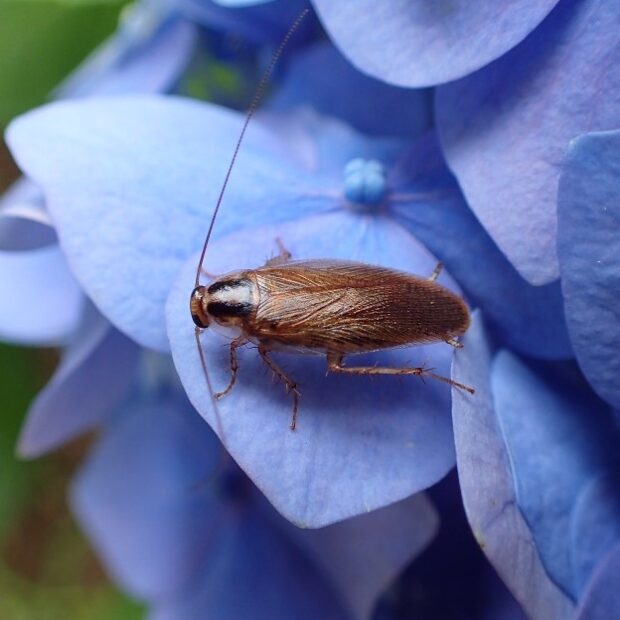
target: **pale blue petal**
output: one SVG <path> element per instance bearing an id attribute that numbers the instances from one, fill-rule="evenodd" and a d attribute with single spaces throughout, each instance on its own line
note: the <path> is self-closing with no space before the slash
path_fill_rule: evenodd
<path id="1" fill-rule="evenodd" d="M 225 7 L 231 8 L 238 7 L 251 6 L 255 5 L 264 4 L 268 2 L 272 2 L 274 0 L 213 0 L 215 3 Z"/>
<path id="2" fill-rule="evenodd" d="M 212 499 L 217 487 L 204 482 L 218 461 L 218 448 L 208 428 L 181 396 L 163 393 L 136 401 L 119 411 L 74 481 L 71 496 L 73 510 L 80 524 L 111 575 L 123 588 L 134 596 L 147 599 L 172 596 L 193 580 L 221 524 L 218 520 L 222 505 Z"/>
<path id="3" fill-rule="evenodd" d="M 492 383 L 495 406 L 512 468 L 517 502 L 533 534 L 541 559 L 549 574 L 574 600 L 578 595 L 577 579 L 571 562 L 570 521 L 572 508 L 582 487 L 606 467 L 617 444 L 614 422 L 607 407 L 592 394 L 583 380 L 574 370 L 559 370 L 553 373 L 533 370 L 507 351 L 501 351 L 495 359 L 492 371 Z"/>
<path id="4" fill-rule="evenodd" d="M 255 620 L 348 620 L 328 582 L 317 573 L 306 557 L 277 528 L 258 517 L 253 509 L 247 507 L 233 514 L 217 533 L 216 547 L 205 560 L 198 578 L 191 588 L 180 596 L 155 606 L 154 612 L 149 616 L 150 620 L 175 620 L 213 618 L 220 620 L 237 620 L 245 618 Z"/>
<path id="5" fill-rule="evenodd" d="M 143 1 L 125 10 L 119 29 L 109 40 L 105 42 L 64 81 L 54 94 L 58 98 L 74 98 L 87 96 L 158 92 L 170 90 L 176 83 L 189 61 L 194 50 L 196 39 L 196 26 L 184 20 L 167 18 L 159 14 L 162 10 L 153 7 L 153 3 Z"/>
<path id="6" fill-rule="evenodd" d="M 620 228 L 620 131 L 584 135 L 573 142 L 560 181 L 558 204 L 559 229 L 558 248 L 568 325 L 578 362 L 593 388 L 611 404 L 620 407 L 620 281 L 620 253 L 618 249 L 618 232 Z"/>
<path id="7" fill-rule="evenodd" d="M 164 322 L 164 304 L 173 278 L 186 257 L 197 251 L 201 244 L 241 128 L 242 116 L 229 110 L 184 99 L 139 96 L 124 98 L 103 98 L 53 104 L 23 116 L 9 128 L 8 138 L 20 166 L 43 188 L 63 249 L 79 282 L 103 314 L 122 331 L 145 346 L 166 350 L 168 346 Z M 215 234 L 221 234 L 236 227 L 294 217 L 323 208 L 327 199 L 315 190 L 315 177 L 305 177 L 285 146 L 257 122 L 249 130 L 238 163 L 232 175 Z"/>
<path id="8" fill-rule="evenodd" d="M 45 208 L 43 195 L 37 186 L 25 178 L 21 178 L 12 185 L 0 198 L 0 250 L 14 251 L 29 250 L 44 247 L 56 242 L 57 238 L 50 218 Z"/>
<path id="9" fill-rule="evenodd" d="M 18 344 L 42 346 L 51 346 L 64 343 L 76 330 L 80 320 L 84 301 L 83 294 L 68 268 L 60 248 L 56 244 L 33 250 L 12 252 L 8 251 L 0 251 L 0 282 L 2 282 L 2 295 L 0 299 L 0 339 Z"/>
<path id="10" fill-rule="evenodd" d="M 401 138 L 413 138 L 419 136 L 431 124 L 431 91 L 427 89 L 409 89 L 392 86 L 359 72 L 340 53 L 332 44 L 324 42 L 296 54 L 288 65 L 286 77 L 269 103 L 271 109 L 283 109 L 297 105 L 311 105 L 324 114 L 340 118 L 362 132 L 372 135 L 389 135 Z"/>
<path id="11" fill-rule="evenodd" d="M 591 577 L 596 566 L 615 543 L 620 542 L 620 487 L 617 475 L 605 472 L 594 478 L 583 487 L 576 499 L 571 518 L 571 536 L 572 564 L 579 593 Z"/>
<path id="12" fill-rule="evenodd" d="M 223 31 L 229 35 L 242 37 L 259 44 L 279 42 L 285 35 L 297 17 L 307 5 L 307 0 L 272 0 L 268 2 L 248 2 L 225 5 L 215 0 L 177 0 L 177 5 L 182 13 L 194 20 L 214 29 Z M 310 36 L 313 30 L 312 17 L 307 17 L 293 39 L 287 47 L 287 54 L 294 47 Z"/>
<path id="13" fill-rule="evenodd" d="M 620 64 L 616 60 L 620 52 L 620 3 L 603 0 L 585 0 L 581 2 L 561 2 L 557 8 L 520 46 L 492 65 L 464 79 L 437 89 L 436 118 L 449 165 L 456 175 L 468 202 L 496 243 L 526 280 L 537 286 L 556 280 L 559 274 L 556 243 L 557 219 L 557 190 L 562 160 L 572 138 L 584 132 L 620 126 Z"/>
<path id="14" fill-rule="evenodd" d="M 474 534 L 482 549 L 511 591 L 530 617 L 551 620 L 564 620 L 572 614 L 573 604 L 549 578 L 541 561 L 534 538 L 517 505 L 510 461 L 499 420 L 494 407 L 494 396 L 491 390 L 491 370 L 493 355 L 480 315 L 476 313 L 471 327 L 463 339 L 464 348 L 455 353 L 452 378 L 476 387 L 476 395 L 470 396 L 453 389 L 453 419 L 460 484 L 467 516 Z M 538 488 L 548 488 L 548 483 Z M 516 388 L 512 395 L 518 395 Z"/>
<path id="15" fill-rule="evenodd" d="M 289 431 L 292 404 L 282 385 L 273 385 L 255 350 L 240 350 L 238 383 L 230 394 L 219 402 L 224 444 L 239 464 L 282 514 L 298 525 L 318 527 L 380 507 L 413 494 L 436 482 L 452 467 L 454 458 L 447 386 L 436 381 L 383 377 L 370 382 L 367 377 L 326 376 L 326 362 L 321 356 L 277 355 L 273 356 L 298 383 L 301 394 L 298 431 Z M 258 266 L 275 251 L 275 236 L 279 236 L 297 258 L 319 257 L 346 258 L 400 268 L 423 276 L 432 273 L 436 260 L 402 228 L 385 217 L 358 214 L 340 209 L 328 215 L 317 216 L 276 227 L 245 230 L 217 241 L 207 251 L 206 270 L 215 273 Z M 167 307 L 168 328 L 175 364 L 188 395 L 199 412 L 218 431 L 218 425 L 200 365 L 188 306 L 197 260 L 193 259 L 186 264 L 172 290 Z M 426 362 L 440 374 L 447 375 L 452 352 L 448 345 L 441 344 L 356 357 L 356 363 L 411 366 Z M 230 373 L 226 340 L 207 330 L 203 342 L 215 390 L 227 384 Z M 445 273 L 439 280 L 454 286 Z"/>
<path id="16" fill-rule="evenodd" d="M 28 413 L 20 434 L 17 450 L 20 456 L 28 458 L 40 456 L 103 422 L 125 398 L 134 379 L 139 349 L 129 340 L 112 327 L 107 321 L 93 311 L 84 313 L 81 328 L 75 333 L 69 346 L 65 349 L 61 363 L 51 380 L 37 396 Z"/>
<path id="17" fill-rule="evenodd" d="M 430 544 L 439 527 L 439 515 L 426 495 L 418 494 L 401 502 L 316 530 L 304 530 L 289 526 L 290 535 L 300 544 L 319 569 L 330 581 L 355 620 L 370 619 L 373 608 L 379 597 L 404 568 Z"/>
<path id="18" fill-rule="evenodd" d="M 554 7 L 558 0 L 495 0 L 491 2 L 473 2 L 466 0 L 391 0 L 387 2 L 372 0 L 312 0 L 327 32 L 344 54 L 362 71 L 389 83 L 409 87 L 431 86 L 459 78 L 481 67 L 502 55 L 526 37 Z"/>
<path id="19" fill-rule="evenodd" d="M 620 544 L 616 544 L 598 566 L 580 602 L 576 620 L 616 620 L 620 607 Z"/>
<path id="20" fill-rule="evenodd" d="M 445 165 L 436 134 L 430 133 L 413 144 L 409 151 L 391 171 L 391 181 L 394 191 L 389 200 L 390 210 L 413 234 L 441 259 L 463 289 L 473 305 L 483 309 L 488 329 L 503 343 L 525 354 L 545 359 L 565 359 L 573 356 L 564 316 L 563 301 L 558 281 L 539 287 L 532 286 L 521 277 L 500 251 L 468 207 L 453 177 Z"/>

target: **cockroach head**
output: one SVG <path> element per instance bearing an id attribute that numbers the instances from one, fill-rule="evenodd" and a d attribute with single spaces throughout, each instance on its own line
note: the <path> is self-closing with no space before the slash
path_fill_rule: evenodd
<path id="1" fill-rule="evenodd" d="M 192 318 L 196 326 L 202 329 L 209 327 L 209 318 L 204 309 L 205 305 L 203 300 L 208 296 L 205 286 L 199 285 L 192 291 L 190 299 L 190 310 Z"/>

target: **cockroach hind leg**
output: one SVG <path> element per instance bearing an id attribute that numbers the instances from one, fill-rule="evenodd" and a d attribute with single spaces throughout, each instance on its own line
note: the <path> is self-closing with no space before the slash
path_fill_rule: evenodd
<path id="1" fill-rule="evenodd" d="M 440 274 L 443 269 L 443 264 L 442 262 L 438 262 L 435 268 L 432 273 L 428 279 L 431 281 L 436 281 Z"/>
<path id="2" fill-rule="evenodd" d="M 236 350 L 248 341 L 243 337 L 239 337 L 231 342 L 230 347 L 230 359 L 231 377 L 228 386 L 221 392 L 215 393 L 214 396 L 218 400 L 229 394 L 236 382 L 238 369 L 239 369 Z"/>
<path id="3" fill-rule="evenodd" d="M 296 430 L 300 393 L 295 382 L 289 379 L 288 377 L 280 368 L 268 355 L 268 350 L 259 345 L 258 350 L 261 357 L 265 363 L 272 371 L 276 377 L 284 383 L 287 393 L 291 393 L 293 398 L 293 409 L 290 427 L 291 432 Z"/>
<path id="4" fill-rule="evenodd" d="M 284 264 L 291 260 L 292 254 L 284 245 L 282 241 L 279 237 L 276 237 L 275 241 L 279 251 L 278 255 L 267 260 L 265 266 L 273 267 Z"/>
<path id="5" fill-rule="evenodd" d="M 432 369 L 423 367 L 396 368 L 373 366 L 347 367 L 343 365 L 343 355 L 339 354 L 328 354 L 327 359 L 328 367 L 328 371 L 346 374 L 365 375 L 391 375 L 395 376 L 404 375 L 412 375 L 422 377 L 420 378 L 429 377 L 438 380 L 473 394 L 476 391 L 470 387 L 443 376 L 434 373 Z"/>
<path id="6" fill-rule="evenodd" d="M 463 348 L 463 344 L 454 338 L 446 338 L 445 341 L 448 344 L 457 349 Z"/>

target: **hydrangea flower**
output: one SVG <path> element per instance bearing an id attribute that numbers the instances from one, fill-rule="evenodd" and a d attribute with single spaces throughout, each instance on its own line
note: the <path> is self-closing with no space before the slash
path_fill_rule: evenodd
<path id="1" fill-rule="evenodd" d="M 617 128 L 620 123 L 617 56 L 620 43 L 620 13 L 616 4 L 595 0 L 577 3 L 567 0 L 480 3 L 460 2 L 436 2 L 431 8 L 422 0 L 404 0 L 387 4 L 371 2 L 351 3 L 341 0 L 318 0 L 314 2 L 325 28 L 341 50 L 360 70 L 391 83 L 415 87 L 448 83 L 439 87 L 436 93 L 436 119 L 446 157 L 473 211 L 503 252 L 528 281 L 541 286 L 559 278 L 556 245 L 556 200 L 559 166 L 572 138 L 587 131 Z"/>
<path id="2" fill-rule="evenodd" d="M 277 590 L 289 593 L 282 597 L 267 595 L 260 608 L 265 617 L 289 617 L 295 608 L 299 617 L 366 618 L 375 599 L 400 568 L 425 546 L 436 531 L 436 516 L 429 502 L 422 496 L 411 497 L 400 504 L 307 536 L 278 517 L 262 499 L 255 510 L 233 489 L 249 485 L 236 470 L 223 478 L 242 479 L 229 490 L 218 490 L 215 498 L 186 488 L 187 474 L 197 481 L 203 474 L 213 442 L 203 425 L 194 422 L 194 429 L 178 428 L 178 421 L 166 424 L 167 416 L 186 418 L 189 409 L 177 393 L 164 402 L 135 388 L 136 378 L 143 382 L 145 376 L 138 347 L 123 336 L 85 301 L 72 276 L 69 280 L 77 302 L 68 305 L 67 289 L 52 279 L 49 283 L 49 302 L 58 299 L 59 314 L 74 306 L 78 308 L 58 340 L 49 338 L 53 325 L 40 337 L 24 329 L 35 343 L 68 341 L 62 364 L 51 382 L 34 403 L 20 441 L 20 453 L 32 457 L 54 448 L 83 430 L 105 422 L 107 436 L 76 483 L 74 495 L 75 511 L 109 568 L 126 589 L 149 602 L 154 617 L 202 616 L 210 608 L 227 609 L 231 617 L 238 617 L 239 609 L 254 609 L 257 579 L 263 578 L 265 594 Z M 21 183 L 7 199 L 3 220 L 6 244 L 23 260 L 40 251 L 58 253 L 51 225 L 49 191 L 43 200 L 34 185 Z M 154 406 L 158 413 L 153 442 L 141 437 L 145 452 L 130 469 L 136 476 L 120 479 L 128 485 L 109 488 L 120 444 L 124 454 L 126 437 L 150 424 L 145 416 Z M 195 560 L 196 545 L 218 533 L 218 523 L 205 527 L 205 512 L 221 510 L 232 518 L 223 522 L 224 546 L 210 550 L 230 567 Z M 171 498 L 169 518 L 161 494 L 154 495 L 152 503 L 134 487 L 157 489 L 166 475 L 179 500 Z M 145 506 L 154 506 L 162 517 L 161 528 L 154 527 L 152 538 L 143 532 Z M 174 463 L 186 447 L 187 435 L 198 451 L 188 458 L 184 472 Z M 32 281 L 31 275 L 48 259 L 47 254 L 35 264 L 28 263 L 16 285 Z M 14 320 L 28 295 L 24 289 L 13 307 L 7 307 L 7 316 Z M 284 563 L 267 572 L 261 570 L 265 554 Z M 250 586 L 245 599 L 238 594 L 239 578 Z M 127 492 L 139 502 L 132 507 L 121 501 Z M 162 443 L 167 443 L 172 462 L 163 458 Z M 217 591 L 218 597 L 206 596 L 205 585 Z M 154 559 L 148 555 L 159 544 L 161 555 Z M 75 84 L 86 84 L 89 74 L 87 70 Z M 68 272 L 62 259 L 57 267 L 60 274 Z M 161 393 L 161 380 L 155 380 L 154 387 Z M 408 537 L 405 545 L 399 540 L 398 533 Z M 191 536 L 187 528 L 191 522 L 196 524 Z M 135 542 L 128 547 L 123 541 L 127 537 Z M 116 522 L 113 507 L 121 509 Z M 35 316 L 21 318 L 21 325 Z M 222 585 L 228 577 L 228 592 Z M 196 432 L 203 440 L 195 443 Z M 308 606 L 308 594 L 315 603 Z M 84 410 L 84 402 L 94 403 Z"/>
<path id="3" fill-rule="evenodd" d="M 67 345 L 60 366 L 52 380 L 33 403 L 22 432 L 18 451 L 24 456 L 38 456 L 101 422 L 124 396 L 137 356 L 137 347 L 115 330 L 86 300 L 66 263 L 65 257 L 58 245 L 56 233 L 40 189 L 30 179 L 21 179 L 2 198 L 0 205 L 0 272 L 6 293 L 0 305 L 0 334 L 3 340 L 14 343 L 43 346 Z M 117 33 L 92 54 L 57 90 L 56 96 L 63 98 L 111 95 L 117 93 L 166 91 L 174 87 L 189 61 L 195 47 L 196 31 L 194 25 L 174 15 L 166 3 L 145 0 L 125 12 Z M 28 302 L 34 283 L 45 302 L 45 320 L 41 319 L 40 306 Z M 103 395 L 87 411 L 80 405 L 93 389 Z M 100 371 L 108 365 L 117 369 L 113 374 Z"/>
<path id="4" fill-rule="evenodd" d="M 477 388 L 473 397 L 429 381 L 326 377 L 322 359 L 283 356 L 276 359 L 298 382 L 302 394 L 298 433 L 288 431 L 291 403 L 280 386 L 273 386 L 253 350 L 241 353 L 238 385 L 220 404 L 220 425 L 204 380 L 187 306 L 202 241 L 243 117 L 216 105 L 170 97 L 136 96 L 57 103 L 24 116 L 12 125 L 7 138 L 21 168 L 40 186 L 78 290 L 96 305 L 86 335 L 77 333 L 59 373 L 61 389 L 48 391 L 40 411 L 72 409 L 87 387 L 109 391 L 98 414 L 65 419 L 55 435 L 41 423 L 27 425 L 21 449 L 34 455 L 98 420 L 106 420 L 104 437 L 76 482 L 71 500 L 83 526 L 121 586 L 149 602 L 154 617 L 171 618 L 211 614 L 245 615 L 256 592 L 230 586 L 260 579 L 260 610 L 268 617 L 367 617 L 379 591 L 434 536 L 434 512 L 420 491 L 431 487 L 457 463 L 464 506 L 477 541 L 523 609 L 533 618 L 607 618 L 616 608 L 620 502 L 617 495 L 618 347 L 618 253 L 614 251 L 619 186 L 618 131 L 577 134 L 618 126 L 617 62 L 604 62 L 618 47 L 618 9 L 595 0 L 506 3 L 480 9 L 464 2 L 428 8 L 417 1 L 360 7 L 314 0 L 321 21 L 344 55 L 373 77 L 357 74 L 327 42 L 296 53 L 261 117 L 248 131 L 207 255 L 206 271 L 217 274 L 264 263 L 280 237 L 296 258 L 346 257 L 429 275 L 439 258 L 447 267 L 442 282 L 463 294 L 477 311 L 451 371 L 454 379 Z M 283 25 L 282 2 L 220 1 L 182 6 L 214 24 L 271 44 Z M 216 461 L 215 440 L 173 384 L 159 376 L 145 389 L 141 346 L 171 355 L 187 396 L 237 462 L 202 494 L 192 489 Z M 368 362 L 404 366 L 427 362 L 447 377 L 452 351 L 440 345 L 373 354 Z M 214 385 L 226 386 L 230 373 L 226 340 L 209 332 L 202 338 Z M 118 378 L 94 386 L 87 369 L 103 359 L 109 341 L 128 363 Z M 509 596 L 494 583 L 495 600 L 480 617 L 519 617 Z M 372 530 L 355 558 L 334 550 L 334 540 L 365 532 L 364 522 Z M 428 119 L 428 93 L 395 87 L 435 85 L 435 120 Z M 385 568 L 375 573 L 364 559 L 384 551 Z M 364 586 L 355 591 L 350 579 L 364 565 Z M 282 585 L 289 598 L 268 598 L 273 584 Z M 264 555 L 276 557 L 271 572 L 261 571 Z M 359 98 L 380 115 L 359 113 Z M 302 533 L 288 522 L 325 530 Z M 317 608 L 299 607 L 299 600 L 311 600 Z M 447 553 L 438 543 L 428 552 Z"/>
<path id="5" fill-rule="evenodd" d="M 454 375 L 459 380 L 474 381 L 479 388 L 480 402 L 474 407 L 455 393 L 453 403 L 453 418 L 462 493 L 474 534 L 508 586 L 531 617 L 560 618 L 571 617 L 577 604 L 595 605 L 584 598 L 590 580 L 597 581 L 596 566 L 606 564 L 608 551 L 620 535 L 620 504 L 616 486 L 617 460 L 614 448 L 619 433 L 611 408 L 596 397 L 572 364 L 544 365 L 521 359 L 508 350 L 495 348 L 486 335 L 481 317 L 477 316 L 472 328 L 464 339 L 465 349 L 456 356 Z M 609 606 L 603 615 L 591 617 L 612 617 L 613 608 Z"/>
<path id="6" fill-rule="evenodd" d="M 163 380 L 169 360 L 150 357 L 160 375 L 156 381 L 140 386 L 107 424 L 105 433 L 77 477 L 71 495 L 74 512 L 114 578 L 133 595 L 150 603 L 150 618 L 190 618 L 214 615 L 219 618 L 367 618 L 377 597 L 407 561 L 422 551 L 433 537 L 439 520 L 429 500 L 420 494 L 393 506 L 317 531 L 299 530 L 278 515 L 230 459 L 223 467 L 216 438 L 194 411 L 174 382 Z"/>

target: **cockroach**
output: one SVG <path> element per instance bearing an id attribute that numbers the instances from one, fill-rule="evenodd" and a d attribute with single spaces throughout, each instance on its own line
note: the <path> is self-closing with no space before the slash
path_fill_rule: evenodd
<path id="1" fill-rule="evenodd" d="M 455 339 L 466 331 L 470 323 L 469 309 L 461 298 L 436 282 L 442 267 L 440 262 L 432 274 L 425 278 L 388 268 L 358 262 L 328 259 L 294 260 L 280 239 L 276 239 L 280 253 L 257 269 L 239 271 L 216 277 L 208 287 L 200 284 L 204 259 L 218 211 L 246 130 L 260 100 L 276 63 L 286 44 L 308 12 L 307 8 L 301 13 L 284 38 L 263 75 L 247 114 L 212 216 L 197 267 L 195 285 L 190 298 L 190 311 L 195 327 L 196 340 L 204 373 L 212 398 L 219 399 L 228 394 L 235 384 L 238 370 L 237 348 L 249 343 L 257 345 L 258 353 L 268 368 L 283 382 L 293 399 L 291 430 L 296 428 L 300 393 L 296 382 L 287 376 L 269 355 L 273 350 L 326 355 L 328 372 L 361 375 L 411 375 L 436 379 L 473 394 L 474 389 L 440 375 L 425 367 L 346 366 L 344 360 L 345 356 L 404 346 L 444 342 L 456 348 L 463 346 Z M 221 392 L 213 393 L 199 335 L 213 323 L 235 330 L 236 336 L 230 343 L 231 377 L 228 386 Z"/>

